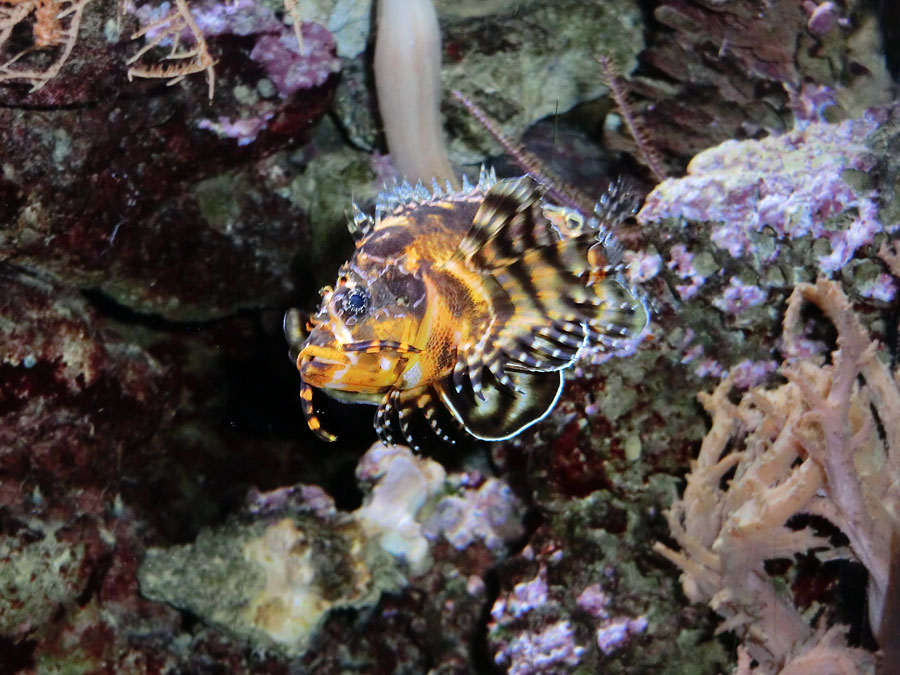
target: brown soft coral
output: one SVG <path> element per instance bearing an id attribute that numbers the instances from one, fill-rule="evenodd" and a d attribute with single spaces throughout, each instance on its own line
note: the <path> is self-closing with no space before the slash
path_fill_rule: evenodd
<path id="1" fill-rule="evenodd" d="M 712 394 L 699 397 L 714 421 L 688 477 L 684 495 L 667 513 L 672 534 L 682 549 L 678 552 L 658 543 L 656 549 L 680 567 L 685 594 L 695 602 L 705 602 L 726 619 L 720 629 L 736 631 L 745 645 L 738 671 L 749 672 L 749 656 L 759 664 L 757 672 L 823 673 L 820 655 L 827 653 L 828 672 L 849 673 L 873 669 L 874 656 L 866 651 L 848 648 L 838 629 L 814 631 L 791 602 L 778 594 L 763 565 L 766 560 L 789 557 L 809 550 L 831 548 L 829 542 L 808 529 L 794 530 L 785 525 L 794 514 L 813 514 L 827 518 L 848 537 L 852 556 L 864 564 L 870 575 L 868 590 L 871 624 L 877 635 L 889 583 L 890 545 L 900 511 L 900 382 L 877 356 L 878 345 L 872 341 L 837 284 L 822 280 L 815 284 L 801 284 L 793 291 L 784 320 L 784 344 L 787 358 L 781 369 L 788 382 L 776 389 L 752 389 L 735 405 L 728 398 L 733 383 L 727 378 Z M 801 310 L 807 301 L 817 306 L 837 330 L 837 348 L 830 362 L 801 356 Z M 722 479 L 734 468 L 734 477 L 723 486 Z"/>

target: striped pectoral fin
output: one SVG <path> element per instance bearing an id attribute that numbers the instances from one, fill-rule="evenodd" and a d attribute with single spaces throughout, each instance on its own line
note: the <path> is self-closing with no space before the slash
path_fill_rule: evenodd
<path id="1" fill-rule="evenodd" d="M 511 371 L 507 373 L 513 385 L 512 389 L 500 385 L 492 380 L 486 380 L 482 386 L 483 400 L 476 399 L 468 392 L 457 392 L 450 379 L 446 378 L 434 386 L 441 401 L 466 432 L 479 439 L 491 441 L 503 440 L 514 436 L 545 417 L 556 404 L 563 385 L 563 376 L 561 372 L 529 372 Z"/>
<path id="2" fill-rule="evenodd" d="M 595 311 L 586 324 L 588 331 L 588 343 L 595 346 L 616 350 L 632 345 L 643 336 L 649 323 L 650 315 L 645 300 L 639 293 L 628 288 L 622 279 L 607 279 L 591 288 L 601 301 L 594 304 Z"/>
<path id="3" fill-rule="evenodd" d="M 441 426 L 438 419 L 440 414 L 439 412 L 437 394 L 433 394 L 431 390 L 427 390 L 417 399 L 416 404 L 422 411 L 424 417 L 429 426 L 436 436 L 442 440 L 451 444 L 456 444 L 456 439 Z"/>
<path id="4" fill-rule="evenodd" d="M 515 363 L 527 369 L 539 371 L 550 371 L 565 368 L 576 358 L 585 342 L 586 324 L 594 312 L 585 310 L 582 302 L 595 294 L 586 288 L 580 278 L 589 268 L 583 252 L 590 246 L 589 241 L 564 240 L 528 252 L 521 260 L 493 272 L 493 276 L 508 298 L 512 308 L 493 346 L 502 353 L 502 361 Z"/>
<path id="5" fill-rule="evenodd" d="M 377 408 L 374 419 L 374 427 L 379 440 L 386 445 L 394 445 L 398 438 L 395 434 L 395 425 L 396 405 L 399 391 L 394 388 L 387 392 Z"/>
<path id="6" fill-rule="evenodd" d="M 569 365 L 586 345 L 612 349 L 641 334 L 647 325 L 648 315 L 642 298 L 628 287 L 609 260 L 615 260 L 615 252 L 604 248 L 608 255 L 603 256 L 604 267 L 595 266 L 600 257 L 597 247 L 602 245 L 588 235 L 557 241 L 551 245 L 528 251 L 522 260 L 492 273 L 511 299 L 514 311 L 501 336 L 500 344 L 509 359 L 531 370 L 555 370 Z"/>
<path id="7" fill-rule="evenodd" d="M 468 384 L 471 392 L 481 400 L 485 397 L 482 391 L 483 383 L 488 372 L 503 386 L 512 389 L 513 385 L 504 372 L 505 363 L 500 346 L 501 334 L 515 310 L 508 296 L 504 290 L 491 275 L 482 275 L 483 289 L 490 308 L 488 315 L 482 318 L 481 322 L 471 330 L 469 339 L 458 346 L 456 360 L 452 372 L 452 381 L 457 393 L 462 393 Z"/>
<path id="8" fill-rule="evenodd" d="M 533 371 L 550 371 L 563 369 L 571 365 L 580 353 L 583 341 L 575 345 L 564 345 L 545 338 L 538 329 L 528 334 L 516 337 L 515 344 L 506 350 L 509 360 L 526 368 Z"/>

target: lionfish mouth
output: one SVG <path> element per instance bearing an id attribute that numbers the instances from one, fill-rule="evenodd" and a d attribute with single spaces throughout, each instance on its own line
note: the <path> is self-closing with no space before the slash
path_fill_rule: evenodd
<path id="1" fill-rule="evenodd" d="M 327 365 L 347 365 L 351 361 L 343 350 L 334 348 L 315 345 L 307 345 L 299 353 L 297 359 L 297 363 L 300 368 L 307 366 L 314 362 L 318 364 Z"/>
<path id="2" fill-rule="evenodd" d="M 297 366 L 303 381 L 312 386 L 363 392 L 382 391 L 393 383 L 408 355 L 418 353 L 422 350 L 405 342 L 378 340 L 370 340 L 341 344 L 336 347 L 308 344 L 301 350 L 297 357 Z M 381 358 L 374 369 L 368 360 L 374 358 Z"/>
<path id="3" fill-rule="evenodd" d="M 352 358 L 348 355 L 361 352 L 371 354 L 386 352 L 391 352 L 403 354 L 410 353 L 419 353 L 423 350 L 407 343 L 383 340 L 370 340 L 342 344 L 337 348 L 309 344 L 303 347 L 297 357 L 297 364 L 300 368 L 314 361 L 322 365 L 347 365 L 352 363 Z"/>
<path id="4" fill-rule="evenodd" d="M 358 354 L 371 355 L 388 352 L 396 354 L 419 353 L 420 349 L 403 342 L 372 340 L 344 344 L 337 348 L 308 344 L 297 355 L 297 366 L 301 376 L 301 396 L 303 411 L 310 429 L 321 439 L 330 442 L 337 437 L 323 428 L 313 408 L 313 388 L 323 387 L 329 389 L 365 392 L 370 391 L 383 391 L 397 377 L 398 360 L 388 361 L 382 371 L 359 367 Z"/>

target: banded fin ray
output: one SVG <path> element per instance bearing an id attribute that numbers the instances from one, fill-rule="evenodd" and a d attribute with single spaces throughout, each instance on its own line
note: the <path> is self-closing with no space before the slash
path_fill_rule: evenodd
<path id="1" fill-rule="evenodd" d="M 477 332 L 477 341 L 459 346 L 452 377 L 456 392 L 461 393 L 466 377 L 476 397 L 483 400 L 482 383 L 487 370 L 500 385 L 514 391 L 515 385 L 507 374 L 495 348 L 500 333 L 515 315 L 517 309 L 506 292 L 493 277 L 493 273 L 515 264 L 531 249 L 552 245 L 559 240 L 559 235 L 543 214 L 542 189 L 530 176 L 524 176 L 518 179 L 501 181 L 493 185 L 484 197 L 473 219 L 472 226 L 460 243 L 449 263 L 459 263 L 482 277 L 482 289 L 490 295 L 491 313 L 490 321 Z"/>
<path id="2" fill-rule="evenodd" d="M 473 220 L 472 227 L 460 243 L 453 259 L 466 262 L 471 269 L 487 271 L 514 263 L 527 249 L 548 245 L 558 238 L 542 212 L 541 200 L 542 192 L 536 182 L 527 175 L 518 179 L 499 181 L 487 192 Z"/>
<path id="3" fill-rule="evenodd" d="M 348 220 L 348 231 L 356 242 L 360 241 L 370 234 L 374 227 L 375 223 L 374 219 L 370 215 L 366 213 L 354 202 L 352 205 L 352 216 Z"/>
<path id="4" fill-rule="evenodd" d="M 477 398 L 483 398 L 482 387 L 486 370 L 506 389 L 514 386 L 507 372 L 510 365 L 534 371 L 559 371 L 573 364 L 585 346 L 613 350 L 627 338 L 642 332 L 648 320 L 641 301 L 618 274 L 621 255 L 596 218 L 580 232 L 562 238 L 543 215 L 540 188 L 528 176 L 512 181 L 501 181 L 488 192 L 454 258 L 483 275 L 486 287 L 496 287 L 491 292 L 492 318 L 475 343 L 460 346 L 452 376 L 457 394 L 461 392 L 466 375 Z"/>
<path id="5" fill-rule="evenodd" d="M 386 393 L 376 411 L 374 424 L 379 440 L 388 445 L 400 442 L 417 451 L 421 449 L 414 439 L 410 425 L 414 417 L 419 414 L 437 437 L 451 444 L 457 443 L 452 435 L 442 428 L 438 419 L 441 416 L 438 409 L 439 396 L 434 387 L 429 385 L 406 390 L 393 389 Z M 464 430 L 463 426 L 459 425 L 460 430 Z M 458 423 L 457 419 L 453 417 L 453 421 Z"/>

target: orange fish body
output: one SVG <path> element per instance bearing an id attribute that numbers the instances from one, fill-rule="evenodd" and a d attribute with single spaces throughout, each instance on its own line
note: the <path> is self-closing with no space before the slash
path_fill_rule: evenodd
<path id="1" fill-rule="evenodd" d="M 378 405 L 374 424 L 380 438 L 389 444 L 402 439 L 414 446 L 408 423 L 419 410 L 438 436 L 451 440 L 439 423 L 442 407 L 463 430 L 482 440 L 507 439 L 544 417 L 554 406 L 562 387 L 564 370 L 575 362 L 585 348 L 616 349 L 645 330 L 648 315 L 641 300 L 617 273 L 615 248 L 610 247 L 598 220 L 544 201 L 541 188 L 529 177 L 499 182 L 483 171 L 478 185 L 445 195 L 404 186 L 382 200 L 373 219 L 358 212 L 352 229 L 359 239 L 353 257 L 341 267 L 336 285 L 322 290 L 322 304 L 310 321 L 310 334 L 304 335 L 295 309 L 285 316 L 285 332 L 301 376 L 303 409 L 311 428 L 326 441 L 335 437 L 322 428 L 312 406 L 313 388 L 340 400 Z"/>

